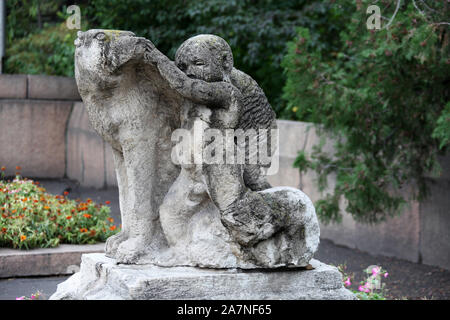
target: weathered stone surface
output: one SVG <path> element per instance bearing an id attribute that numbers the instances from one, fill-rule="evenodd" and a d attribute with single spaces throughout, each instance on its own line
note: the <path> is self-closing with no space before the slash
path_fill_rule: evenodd
<path id="1" fill-rule="evenodd" d="M 161 266 L 178 266 L 187 265 L 214 268 L 233 268 L 237 267 L 245 269 L 287 266 L 306 266 L 318 247 L 320 231 L 314 208 L 308 197 L 297 189 L 286 187 L 279 187 L 267 189 L 255 194 L 266 198 L 265 206 L 260 207 L 259 218 L 252 215 L 253 210 L 240 210 L 240 216 L 235 215 L 233 219 L 243 222 L 242 226 L 234 221 L 228 221 L 233 226 L 225 227 L 219 210 L 213 203 L 202 197 L 194 200 L 188 187 L 181 187 L 188 184 L 183 170 L 179 177 L 170 190 L 165 201 L 160 209 L 162 226 L 171 248 L 160 259 L 152 262 Z M 271 198 L 275 200 L 278 206 L 284 206 L 278 221 L 272 216 L 273 209 L 270 204 Z M 284 230 L 273 235 L 279 224 L 283 226 Z M 189 206 L 184 205 L 189 198 Z M 246 238 L 242 239 L 241 234 L 245 234 Z M 167 198 L 177 200 L 172 201 Z"/>
<path id="2" fill-rule="evenodd" d="M 72 102 L 54 101 L 8 100 L 0 100 L 0 160 L 1 166 L 6 166 L 6 175 L 15 175 L 17 165 L 22 167 L 21 172 L 23 176 L 30 177 L 63 178 L 65 173 L 65 134 L 67 122 L 72 106 Z"/>
<path id="3" fill-rule="evenodd" d="M 277 146 L 273 144 L 272 137 L 277 137 L 275 115 L 262 90 L 251 77 L 233 67 L 233 59 L 230 47 L 222 38 L 212 35 L 199 35 L 185 41 L 177 51 L 174 63 L 157 50 L 151 42 L 128 31 L 91 30 L 77 34 L 75 58 L 75 73 L 78 86 L 92 127 L 112 148 L 120 196 L 123 231 L 107 240 L 106 255 L 126 264 L 149 264 L 172 266 L 185 265 L 224 268 L 274 268 L 282 266 L 306 266 L 312 257 L 319 243 L 319 227 L 314 208 L 308 197 L 299 190 L 291 188 L 271 188 L 263 172 L 271 162 L 245 163 L 181 163 L 180 175 L 171 154 L 171 133 L 179 127 L 191 133 L 200 124 L 202 138 L 193 142 L 202 149 L 212 142 L 205 139 L 207 130 L 214 129 L 225 136 L 226 130 L 235 129 L 254 131 L 258 140 L 266 142 L 270 157 Z M 245 140 L 234 139 L 229 146 L 245 151 L 245 158 L 252 156 L 245 148 Z"/>
<path id="4" fill-rule="evenodd" d="M 18 99 L 25 99 L 27 96 L 27 75 L 20 75 L 0 74 L 0 98 L 7 99 L 7 98 Z"/>
<path id="5" fill-rule="evenodd" d="M 119 190 L 122 227 L 121 232 L 107 240 L 106 253 L 121 262 L 136 263 L 144 256 L 155 260 L 158 253 L 168 247 L 160 225 L 158 209 L 166 193 L 178 174 L 178 169 L 169 157 L 172 145 L 170 139 L 172 131 L 179 127 L 179 110 L 181 103 L 181 98 L 161 77 L 156 67 L 142 62 L 142 54 L 146 40 L 126 31 L 90 30 L 86 32 L 79 32 L 75 52 L 75 75 L 79 91 L 87 111 L 91 126 L 112 148 Z"/>
<path id="6" fill-rule="evenodd" d="M 183 243 L 190 244 L 185 235 L 191 233 L 182 227 L 210 202 L 218 209 L 220 223 L 211 224 L 201 233 L 224 234 L 228 232 L 229 236 L 221 239 L 229 245 L 232 255 L 225 259 L 228 263 L 236 259 L 236 266 L 245 267 L 241 263 L 270 268 L 294 265 L 305 266 L 317 248 L 319 231 L 314 209 L 308 198 L 298 190 L 286 188 L 280 189 L 272 189 L 260 169 L 265 166 L 259 162 L 255 166 L 224 163 L 195 166 L 183 163 L 180 175 L 166 196 L 160 210 L 162 226 L 170 246 L 175 247 Z M 161 74 L 177 92 L 189 102 L 182 114 L 182 127 L 195 129 L 198 124 L 206 133 L 210 128 L 225 133 L 227 129 L 261 130 L 276 129 L 273 112 L 264 94 L 255 81 L 243 73 L 233 68 L 232 50 L 222 38 L 212 35 L 200 35 L 189 39 L 181 45 L 176 54 L 175 65 L 150 44 L 150 50 L 144 55 L 147 60 L 157 65 Z M 272 143 L 269 148 L 272 155 L 277 146 Z M 317 234 L 316 238 L 310 236 L 310 231 Z M 246 147 L 235 142 L 240 149 Z M 204 248 L 205 253 L 215 251 Z M 193 264 L 187 259 L 185 264 Z M 258 130 L 258 139 L 262 137 Z M 222 232 L 223 226 L 226 232 Z"/>
<path id="7" fill-rule="evenodd" d="M 55 76 L 33 75 L 28 75 L 28 91 L 27 95 L 28 99 L 41 99 L 64 100 L 80 100 L 80 96 L 75 82 L 73 78 L 69 77 Z"/>
<path id="8" fill-rule="evenodd" d="M 113 157 L 113 152 L 111 147 L 108 143 L 104 143 L 105 166 L 105 183 L 107 187 L 112 186 L 118 187 L 117 178 L 115 172 Z"/>
<path id="9" fill-rule="evenodd" d="M 102 254 L 84 254 L 82 260 L 80 271 L 58 286 L 56 293 L 50 297 L 51 300 L 68 299 L 104 300 L 115 299 L 134 299 L 145 300 L 156 299 L 214 300 L 218 299 L 235 300 L 260 300 L 269 299 L 276 300 L 280 299 L 291 300 L 303 299 L 314 300 L 337 299 L 342 300 L 355 299 L 354 295 L 343 287 L 342 275 L 336 268 L 322 263 L 316 260 L 311 260 L 312 270 L 298 269 L 270 271 L 245 271 L 237 269 L 220 270 L 216 269 L 205 269 L 189 267 L 180 267 L 164 268 L 146 265 L 116 265 L 114 259 L 107 258 Z"/>

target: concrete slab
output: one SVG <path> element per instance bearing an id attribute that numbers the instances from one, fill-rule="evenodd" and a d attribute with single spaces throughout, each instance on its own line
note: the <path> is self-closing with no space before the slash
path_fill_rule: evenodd
<path id="1" fill-rule="evenodd" d="M 24 99 L 26 98 L 27 94 L 27 75 L 4 74 L 0 74 L 0 98 Z"/>
<path id="2" fill-rule="evenodd" d="M 430 189 L 430 194 L 427 199 L 420 203 L 420 223 L 421 227 L 420 238 L 421 263 L 432 265 L 437 265 L 446 269 L 450 270 L 450 208 L 450 181 L 441 179 L 435 180 L 430 179 L 429 183 Z"/>
<path id="3" fill-rule="evenodd" d="M 314 131 L 314 127 L 312 123 L 290 121 L 286 120 L 277 120 L 277 123 L 279 131 L 279 152 L 282 157 L 296 158 L 299 150 L 304 150 L 308 140 L 309 131 L 312 130 Z"/>
<path id="4" fill-rule="evenodd" d="M 55 76 L 41 75 L 28 75 L 28 99 L 41 99 L 64 100 L 81 100 L 76 83 L 75 79 L 70 77 Z"/>
<path id="5" fill-rule="evenodd" d="M 23 168 L 21 172 L 23 176 L 29 177 L 62 178 L 65 173 L 65 134 L 67 121 L 72 107 L 72 102 L 36 100 L 6 100 L 0 100 L 0 166 L 6 166 L 6 175 L 15 175 L 17 165 Z"/>
<path id="6" fill-rule="evenodd" d="M 312 270 L 298 269 L 262 271 L 256 270 L 247 271 L 236 269 L 207 269 L 188 267 L 175 267 L 167 268 L 150 265 L 128 265 L 116 264 L 114 259 L 107 258 L 104 254 L 95 253 L 83 255 L 80 271 L 58 286 L 57 292 L 49 298 L 52 300 L 69 299 L 106 300 L 112 299 L 117 300 L 175 300 L 179 299 L 188 300 L 215 300 L 219 299 L 234 300 L 262 300 L 271 299 L 294 300 L 355 299 L 354 295 L 348 290 L 344 288 L 341 273 L 334 267 L 327 265 L 316 260 L 311 260 Z"/>
<path id="7" fill-rule="evenodd" d="M 269 183 L 273 186 L 287 186 L 295 188 L 299 188 L 300 182 L 300 173 L 298 169 L 293 167 L 293 165 L 295 158 L 280 156 L 279 161 L 279 168 L 277 173 L 273 175 L 267 176 Z"/>
<path id="8" fill-rule="evenodd" d="M 51 248 L 27 250 L 10 249 L 6 248 L 0 248 L 0 278 L 20 277 L 27 276 L 60 275 L 72 274 L 78 271 L 81 260 L 82 253 L 104 252 L 104 242 L 92 245 L 77 245 L 63 244 L 55 248 Z"/>
<path id="9" fill-rule="evenodd" d="M 105 165 L 104 142 L 100 136 L 91 128 L 87 113 L 83 104 L 80 102 L 74 104 L 73 110 L 70 117 L 67 132 L 67 176 L 71 179 L 79 181 L 83 186 L 100 188 L 105 186 L 106 181 L 105 174 Z"/>

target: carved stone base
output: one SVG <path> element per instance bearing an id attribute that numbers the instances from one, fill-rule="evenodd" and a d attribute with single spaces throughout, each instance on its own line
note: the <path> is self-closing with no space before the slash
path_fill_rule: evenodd
<path id="1" fill-rule="evenodd" d="M 80 271 L 58 286 L 56 293 L 51 296 L 51 300 L 68 299 L 95 299 L 99 300 L 114 299 L 137 299 L 141 300 L 158 299 L 168 299 L 205 300 L 209 299 L 246 300 L 280 299 L 285 300 L 308 299 L 355 299 L 354 295 L 348 290 L 343 287 L 341 274 L 336 268 L 322 263 L 316 260 L 311 260 L 312 270 L 300 269 L 289 269 L 265 271 L 257 270 L 247 271 L 235 269 L 205 269 L 190 267 L 159 267 L 151 265 L 116 265 L 114 259 L 107 258 L 104 254 L 99 253 L 83 254 Z"/>

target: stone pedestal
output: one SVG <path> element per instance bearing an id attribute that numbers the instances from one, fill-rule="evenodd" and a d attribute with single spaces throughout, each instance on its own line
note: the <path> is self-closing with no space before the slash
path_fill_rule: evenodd
<path id="1" fill-rule="evenodd" d="M 270 271 L 230 269 L 205 269 L 189 267 L 161 267 L 150 265 L 129 265 L 115 264 L 115 260 L 106 257 L 100 253 L 83 254 L 80 271 L 58 286 L 56 293 L 51 296 L 51 300 L 66 299 L 96 299 L 100 300 L 115 299 L 132 299 L 147 300 L 151 299 L 186 300 L 205 300 L 209 299 L 240 300 L 258 300 L 271 299 L 275 300 L 320 299 L 355 299 L 354 295 L 348 290 L 343 287 L 341 274 L 336 268 L 322 263 L 316 260 L 311 260 L 312 270 L 298 269 L 268 270 Z"/>

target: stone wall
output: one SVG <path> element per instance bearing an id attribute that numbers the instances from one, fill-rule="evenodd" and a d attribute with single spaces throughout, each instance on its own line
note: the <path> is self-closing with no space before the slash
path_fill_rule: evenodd
<path id="1" fill-rule="evenodd" d="M 407 206 L 401 214 L 383 223 L 372 225 L 361 224 L 354 221 L 350 214 L 344 212 L 342 223 L 321 224 L 321 238 L 331 240 L 338 244 L 379 255 L 391 256 L 414 262 L 418 262 L 450 269 L 450 155 L 440 158 L 442 169 L 442 175 L 438 179 L 428 178 L 430 187 L 430 196 L 426 201 L 420 202 L 410 200 Z M 277 175 L 270 177 L 270 182 L 274 185 L 287 185 L 301 189 L 314 201 L 321 198 L 334 187 L 335 180 L 332 176 L 328 180 L 329 188 L 323 192 L 319 192 L 315 184 L 316 174 L 311 171 L 301 175 L 298 170 L 291 167 L 299 150 L 303 150 L 307 153 L 312 152 L 312 147 L 320 141 L 313 126 L 308 123 L 278 120 L 280 131 L 280 169 Z M 332 151 L 333 146 L 330 140 L 323 145 L 325 150 Z M 409 193 L 407 187 L 403 192 L 406 198 Z M 341 209 L 345 209 L 345 203 L 343 200 L 340 205 Z"/>
<path id="2" fill-rule="evenodd" d="M 16 166 L 22 166 L 21 173 L 25 176 L 44 178 L 61 178 L 65 176 L 66 168 L 66 133 L 68 122 L 75 100 L 80 100 L 76 85 L 72 78 L 23 75 L 0 75 L 0 163 L 7 168 L 6 174 L 14 175 Z"/>
<path id="3" fill-rule="evenodd" d="M 95 131 L 91 128 L 86 111 L 82 102 L 75 102 L 72 113 L 68 124 L 66 141 L 67 143 L 67 160 L 66 173 L 68 178 L 79 181 L 84 186 L 95 187 L 99 188 L 104 187 L 117 186 L 117 182 L 114 167 L 112 152 L 110 145 L 102 140 Z"/>
<path id="4" fill-rule="evenodd" d="M 99 188 L 117 186 L 111 149 L 91 128 L 83 105 L 80 100 L 75 82 L 72 78 L 22 75 L 0 75 L 0 166 L 6 166 L 7 174 L 14 175 L 16 165 L 21 167 L 23 176 L 38 178 L 66 178 L 77 180 L 81 185 Z M 443 157 L 441 161 L 443 168 L 443 175 L 438 179 L 429 178 L 432 196 L 423 202 L 410 201 L 408 206 L 401 215 L 383 223 L 371 226 L 356 223 L 349 214 L 344 214 L 342 224 L 321 225 L 321 238 L 331 240 L 339 244 L 369 252 L 442 267 L 450 270 L 450 196 L 450 157 Z M 309 152 L 319 139 L 313 126 L 307 123 L 279 120 L 280 138 L 280 166 L 277 174 L 269 177 L 270 182 L 275 186 L 285 185 L 300 188 L 314 201 L 320 199 L 327 191 L 319 192 L 315 186 L 315 174 L 311 172 L 302 175 L 292 165 L 299 150 Z M 332 144 L 329 140 L 324 147 L 332 151 Z M 331 177 L 328 183 L 332 189 L 334 181 Z M 344 201 L 341 208 L 345 208 Z"/>

